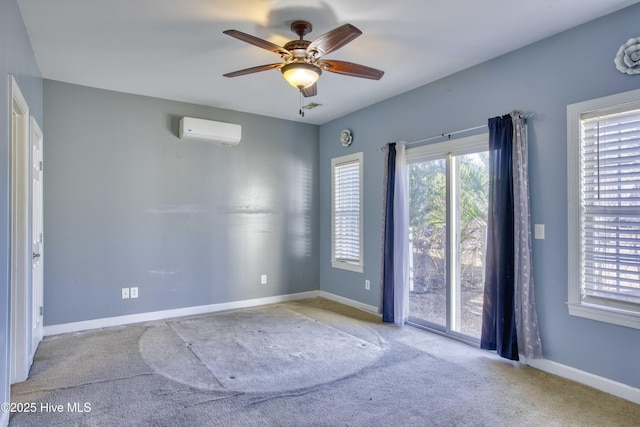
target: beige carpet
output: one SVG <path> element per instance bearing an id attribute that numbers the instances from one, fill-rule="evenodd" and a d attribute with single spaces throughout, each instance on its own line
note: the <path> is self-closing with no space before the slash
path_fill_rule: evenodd
<path id="1" fill-rule="evenodd" d="M 490 353 L 413 328 L 382 324 L 379 318 L 326 300 L 313 299 L 248 309 L 49 337 L 40 344 L 28 381 L 12 386 L 12 400 L 36 412 L 11 414 L 10 426 L 297 426 L 608 426 L 639 426 L 640 406 L 555 376 L 497 358 Z"/>

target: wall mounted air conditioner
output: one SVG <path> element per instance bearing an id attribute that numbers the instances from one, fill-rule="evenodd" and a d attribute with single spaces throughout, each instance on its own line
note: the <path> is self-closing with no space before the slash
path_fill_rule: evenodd
<path id="1" fill-rule="evenodd" d="M 226 123 L 188 117 L 184 117 L 180 119 L 179 128 L 179 135 L 181 139 L 186 139 L 210 142 L 226 145 L 237 145 L 241 139 L 241 126 L 236 124 Z"/>

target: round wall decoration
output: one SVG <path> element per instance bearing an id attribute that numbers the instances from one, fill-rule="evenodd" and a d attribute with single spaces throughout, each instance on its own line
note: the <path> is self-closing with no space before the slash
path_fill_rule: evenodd
<path id="1" fill-rule="evenodd" d="M 342 146 L 347 147 L 351 145 L 353 138 L 350 130 L 346 129 L 345 129 L 341 131 L 340 137 L 340 141 L 342 145 Z"/>
<path id="2" fill-rule="evenodd" d="M 621 46 L 618 51 L 614 60 L 617 69 L 623 73 L 630 74 L 628 75 L 640 74 L 640 36 L 638 37 L 629 39 L 626 43 Z"/>

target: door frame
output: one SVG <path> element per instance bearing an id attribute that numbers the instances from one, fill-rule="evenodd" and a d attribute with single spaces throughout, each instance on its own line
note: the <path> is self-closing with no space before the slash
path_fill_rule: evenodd
<path id="1" fill-rule="evenodd" d="M 29 170 L 31 174 L 30 200 L 31 204 L 31 241 L 33 256 L 31 267 L 31 279 L 30 283 L 31 293 L 31 340 L 30 357 L 32 361 L 38 346 L 43 337 L 43 282 L 44 254 L 43 229 L 43 133 L 35 118 L 31 115 L 30 122 L 30 138 L 31 158 Z M 36 174 L 39 174 L 39 187 L 35 187 Z M 38 273 L 34 271 L 34 263 L 37 263 Z"/>
<path id="2" fill-rule="evenodd" d="M 27 380 L 31 360 L 29 352 L 30 336 L 30 325 L 29 318 L 30 308 L 29 299 L 31 268 L 30 210 L 29 189 L 30 185 L 30 172 L 29 107 L 13 75 L 9 75 L 10 109 L 10 133 L 11 137 L 10 154 L 11 160 L 10 183 L 10 239 L 11 243 L 10 262 L 11 305 L 10 310 L 10 384 Z"/>
<path id="3" fill-rule="evenodd" d="M 488 132 L 483 132 L 474 135 L 437 142 L 407 149 L 407 164 L 417 163 L 436 160 L 444 160 L 446 173 L 446 215 L 448 219 L 455 217 L 457 208 L 452 202 L 452 198 L 460 191 L 456 175 L 458 166 L 455 161 L 454 157 L 488 150 Z M 445 259 L 446 271 L 446 308 L 445 325 L 441 325 L 413 317 L 409 312 L 408 324 L 439 334 L 447 336 L 477 347 L 481 344 L 479 339 L 454 330 L 459 324 L 460 312 L 454 302 L 460 296 L 457 287 L 457 271 L 458 263 L 452 259 L 458 257 L 458 249 L 454 243 L 454 227 L 447 227 Z M 405 288 L 409 289 L 408 283 Z"/>

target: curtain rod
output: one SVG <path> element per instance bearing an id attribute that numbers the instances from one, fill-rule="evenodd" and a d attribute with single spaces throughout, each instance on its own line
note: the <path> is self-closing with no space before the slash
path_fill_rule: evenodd
<path id="1" fill-rule="evenodd" d="M 443 133 L 426 138 L 418 140 L 405 143 L 405 145 L 410 145 L 425 142 L 436 139 L 445 137 L 449 138 L 453 135 L 461 133 L 469 132 L 475 130 L 485 128 L 489 125 L 485 124 L 486 125 L 482 125 L 473 127 L 461 130 L 451 132 Z M 526 120 L 534 115 L 533 113 L 520 113 L 522 117 Z M 380 149 L 384 150 L 385 146 Z"/>
<path id="2" fill-rule="evenodd" d="M 444 133 L 427 138 L 422 139 L 410 142 L 408 142 L 404 145 L 410 145 L 414 144 L 428 141 L 439 138 L 446 137 L 450 138 L 453 135 L 457 134 L 471 131 L 476 130 L 487 127 L 487 125 L 479 125 L 481 126 L 477 126 L 461 130 L 450 132 Z"/>

